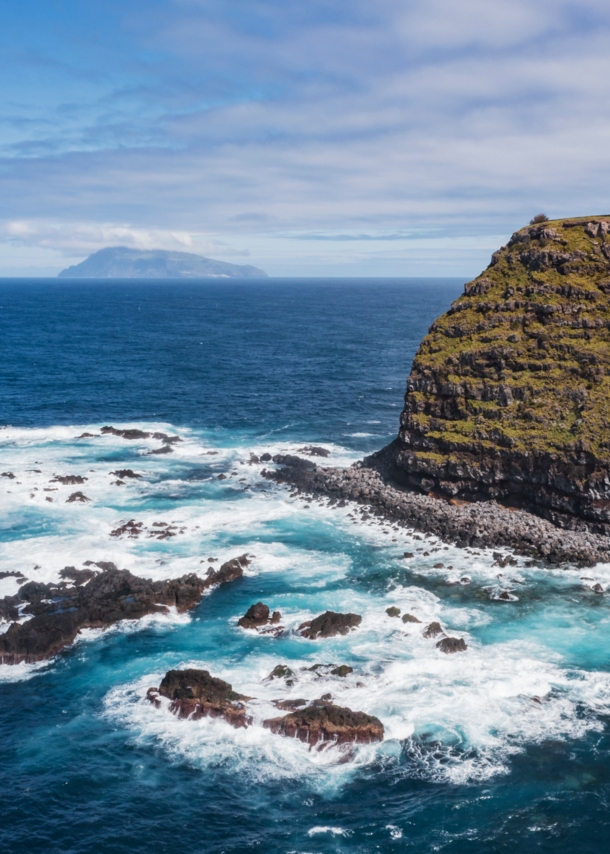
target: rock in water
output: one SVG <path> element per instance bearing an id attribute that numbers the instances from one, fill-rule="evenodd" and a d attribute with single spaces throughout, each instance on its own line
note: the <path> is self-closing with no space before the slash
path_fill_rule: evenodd
<path id="1" fill-rule="evenodd" d="M 123 619 L 139 619 L 148 614 L 166 613 L 168 607 L 175 607 L 180 612 L 187 612 L 199 602 L 204 591 L 211 587 L 236 580 L 243 575 L 243 566 L 250 562 L 243 555 L 225 563 L 215 572 L 203 579 L 192 572 L 175 580 L 153 581 L 136 576 L 125 570 L 119 570 L 110 562 L 97 562 L 103 572 L 94 575 L 85 585 L 82 573 L 69 567 L 62 571 L 63 578 L 73 578 L 78 586 L 66 587 L 65 581 L 58 585 L 29 582 L 21 587 L 17 595 L 0 600 L 0 614 L 5 619 L 18 620 L 17 606 L 24 606 L 20 616 L 32 616 L 23 623 L 13 622 L 5 633 L 0 634 L 0 664 L 31 663 L 51 657 L 73 642 L 82 628 L 105 628 Z"/>
<path id="2" fill-rule="evenodd" d="M 312 639 L 331 637 L 337 635 L 347 635 L 350 631 L 360 625 L 362 621 L 362 616 L 350 613 L 346 614 L 328 611 L 315 618 L 300 625 L 297 631 L 304 637 Z"/>
<path id="3" fill-rule="evenodd" d="M 148 698 L 155 706 L 160 707 L 159 695 L 171 700 L 169 710 L 178 717 L 194 720 L 204 717 L 221 717 L 236 728 L 247 727 L 252 719 L 247 715 L 245 704 L 250 698 L 234 692 L 230 684 L 212 676 L 207 670 L 189 669 L 185 670 L 171 670 L 166 673 L 158 689 L 152 688 L 146 693 Z"/>
<path id="4" fill-rule="evenodd" d="M 241 627 L 247 629 L 254 629 L 265 626 L 269 624 L 274 624 L 279 623 L 282 614 L 278 611 L 274 611 L 270 616 L 270 608 L 261 601 L 250 607 L 244 616 L 239 619 L 238 624 Z"/>
<path id="5" fill-rule="evenodd" d="M 382 741 L 384 736 L 384 727 L 379 719 L 362 712 L 355 712 L 350 709 L 319 701 L 304 709 L 294 711 L 286 716 L 265 720 L 263 726 L 275 733 L 292 738 L 296 737 L 311 746 L 328 742 L 336 744 L 357 743 L 365 744 Z"/>
<path id="6" fill-rule="evenodd" d="M 467 646 L 463 638 L 446 637 L 437 642 L 436 647 L 441 651 L 447 654 L 455 653 L 467 650 Z"/>
<path id="7" fill-rule="evenodd" d="M 494 256 L 486 271 L 465 287 L 465 293 L 432 326 L 421 344 L 409 376 L 399 438 L 394 449 L 396 472 L 404 484 L 449 499 L 468 500 L 491 499 L 522 507 L 570 529 L 583 520 L 592 531 L 610 534 L 610 216 L 538 223 L 519 230 Z"/>

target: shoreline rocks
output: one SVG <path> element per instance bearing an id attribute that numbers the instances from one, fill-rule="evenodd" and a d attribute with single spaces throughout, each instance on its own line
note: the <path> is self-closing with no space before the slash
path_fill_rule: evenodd
<path id="1" fill-rule="evenodd" d="M 225 563 L 204 579 L 193 573 L 174 579 L 155 581 L 138 577 L 126 570 L 119 570 L 112 564 L 99 563 L 103 569 L 99 573 L 67 567 L 59 574 L 75 583 L 70 587 L 65 580 L 57 584 L 29 582 L 21 586 L 16 596 L 8 596 L 0 600 L 0 617 L 13 621 L 6 632 L 0 635 L 0 664 L 34 663 L 51 657 L 73 643 L 80 631 L 86 628 L 106 628 L 124 619 L 139 619 L 150 614 L 167 613 L 169 607 L 175 607 L 179 613 L 184 613 L 198 604 L 206 589 L 239 579 L 250 561 L 243 555 Z M 20 606 L 21 616 L 29 615 L 30 619 L 18 623 Z"/>
<path id="2" fill-rule="evenodd" d="M 158 708 L 161 704 L 159 699 L 160 695 L 170 700 L 169 711 L 179 718 L 197 720 L 203 717 L 222 718 L 234 728 L 247 728 L 252 722 L 252 718 L 247 713 L 245 704 L 250 698 L 235 692 L 230 684 L 212 676 L 207 670 L 188 669 L 184 670 L 171 670 L 167 672 L 158 688 L 149 688 L 146 698 Z"/>
<path id="3" fill-rule="evenodd" d="M 313 640 L 320 638 L 326 638 L 338 635 L 347 635 L 352 630 L 358 627 L 362 621 L 362 616 L 350 613 L 345 614 L 329 611 L 327 611 L 312 620 L 304 622 L 298 627 L 297 632 L 303 637 Z"/>
<path id="4" fill-rule="evenodd" d="M 261 602 L 259 602 L 249 607 L 245 615 L 238 620 L 238 626 L 247 629 L 256 629 L 279 623 L 281 619 L 281 612 L 275 611 L 271 614 L 269 607 Z"/>
<path id="5" fill-rule="evenodd" d="M 276 456 L 278 469 L 262 469 L 262 476 L 279 484 L 290 486 L 303 498 L 327 499 L 333 506 L 349 500 L 362 505 L 370 516 L 384 519 L 401 527 L 436 535 L 444 541 L 460 547 L 492 548 L 506 546 L 516 553 L 554 565 L 567 563 L 579 566 L 592 566 L 599 562 L 610 562 L 610 538 L 590 532 L 583 523 L 580 530 L 561 529 L 547 520 L 523 510 L 505 507 L 494 501 L 464 502 L 439 496 L 425 495 L 393 480 L 396 469 L 394 462 L 396 442 L 347 468 L 329 468 L 318 466 L 310 460 L 302 460 L 295 465 L 290 455 Z"/>
<path id="6" fill-rule="evenodd" d="M 495 252 L 486 271 L 464 287 L 464 292 L 441 317 L 435 320 L 420 345 L 409 376 L 397 443 L 394 448 L 395 479 L 425 494 L 436 493 L 449 499 L 475 501 L 492 499 L 531 511 L 570 531 L 586 526 L 593 532 L 610 536 L 610 403 L 608 380 L 610 368 L 610 216 L 530 224 L 513 234 L 507 245 Z"/>
<path id="7" fill-rule="evenodd" d="M 382 741 L 384 737 L 384 726 L 378 718 L 324 701 L 317 701 L 303 709 L 297 709 L 284 716 L 265 720 L 262 725 L 272 732 L 290 738 L 296 738 L 312 746 L 322 746 L 329 742 L 334 745 L 351 744 L 368 744 Z"/>

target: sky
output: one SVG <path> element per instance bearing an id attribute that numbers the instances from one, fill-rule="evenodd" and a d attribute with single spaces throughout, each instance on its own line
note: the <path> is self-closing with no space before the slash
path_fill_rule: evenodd
<path id="1" fill-rule="evenodd" d="M 264 0 L 0 0 L 0 276 L 52 275 L 105 246 L 174 249 L 261 267 L 272 276 L 475 276 L 488 264 L 491 253 L 540 211 L 554 217 L 610 213 L 610 2 L 603 0 Z"/>

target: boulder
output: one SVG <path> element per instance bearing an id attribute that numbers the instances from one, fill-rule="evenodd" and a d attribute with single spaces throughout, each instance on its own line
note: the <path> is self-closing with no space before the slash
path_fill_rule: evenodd
<path id="1" fill-rule="evenodd" d="M 286 665 L 281 664 L 276 666 L 270 674 L 266 677 L 264 681 L 272 681 L 276 679 L 284 679 L 288 687 L 292 686 L 296 680 L 296 675 L 292 669 Z"/>
<path id="2" fill-rule="evenodd" d="M 344 614 L 331 611 L 327 611 L 310 621 L 306 621 L 298 627 L 297 631 L 304 637 L 311 639 L 326 638 L 338 635 L 346 635 L 352 630 L 358 627 L 362 621 L 362 616 L 351 613 Z"/>
<path id="3" fill-rule="evenodd" d="M 404 614 L 402 618 L 402 622 L 405 623 L 421 623 L 421 622 L 418 618 L 411 614 Z"/>
<path id="4" fill-rule="evenodd" d="M 262 725 L 274 733 L 291 738 L 297 738 L 311 746 L 317 745 L 323 746 L 329 742 L 335 745 L 348 744 L 366 744 L 382 741 L 384 736 L 384 727 L 379 719 L 370 715 L 326 702 L 318 701 L 311 706 L 293 711 L 286 716 L 265 720 Z"/>
<path id="5" fill-rule="evenodd" d="M 247 629 L 255 629 L 272 624 L 278 624 L 281 618 L 281 612 L 275 611 L 270 616 L 270 610 L 268 606 L 261 602 L 259 602 L 254 605 L 250 606 L 245 615 L 239 619 L 238 624 L 241 627 Z"/>
<path id="6" fill-rule="evenodd" d="M 468 650 L 463 638 L 446 637 L 437 642 L 436 646 L 442 653 L 450 654 Z"/>
<path id="7" fill-rule="evenodd" d="M 395 606 L 391 606 L 386 609 L 386 614 L 391 617 L 399 617 L 401 612 L 401 609 Z"/>
<path id="8" fill-rule="evenodd" d="M 222 718 L 235 728 L 247 727 L 253 720 L 247 713 L 245 704 L 250 698 L 235 692 L 230 684 L 212 676 L 207 670 L 187 669 L 185 670 L 171 670 L 166 673 L 158 689 L 152 688 L 147 691 L 147 698 L 158 708 L 161 704 L 158 697 L 164 697 L 170 700 L 169 710 L 178 717 L 196 720 L 205 717 Z"/>

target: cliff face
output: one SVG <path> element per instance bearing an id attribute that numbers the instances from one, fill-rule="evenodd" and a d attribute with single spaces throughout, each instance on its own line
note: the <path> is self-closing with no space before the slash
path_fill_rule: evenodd
<path id="1" fill-rule="evenodd" d="M 493 498 L 504 504 L 522 506 L 565 527 L 575 527 L 584 521 L 592 530 L 610 534 L 610 216 L 540 223 L 521 229 L 494 255 L 487 271 L 465 286 L 465 293 L 432 326 L 421 344 L 409 377 L 395 459 L 400 478 L 417 489 L 456 499 L 474 500 Z"/>

